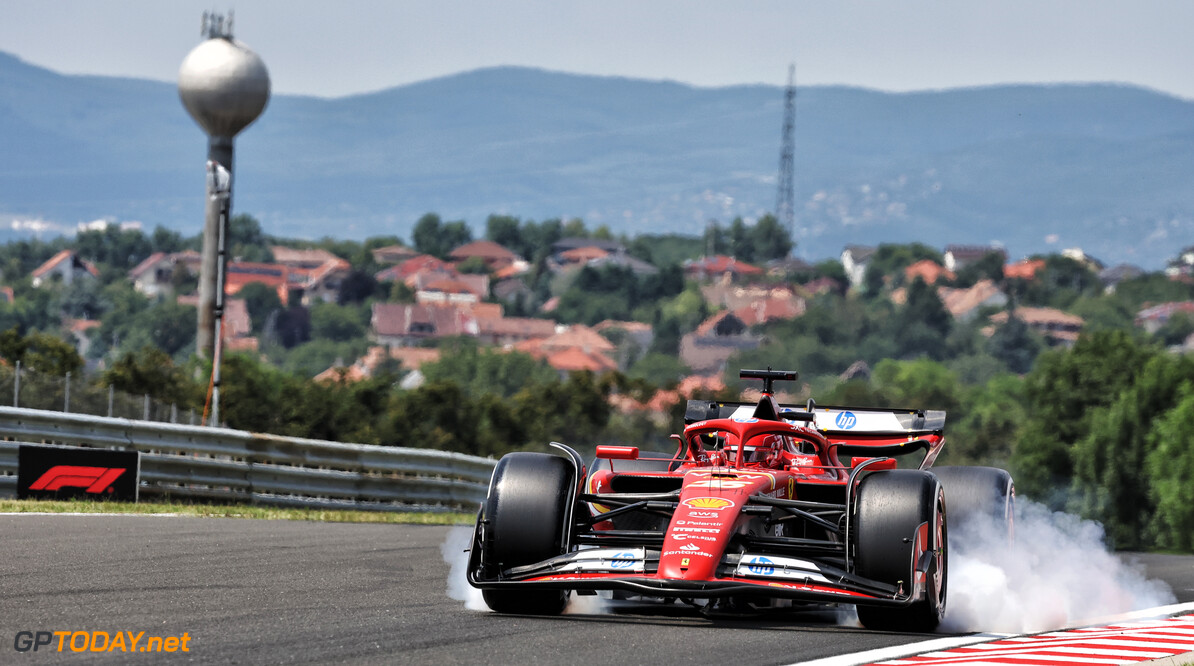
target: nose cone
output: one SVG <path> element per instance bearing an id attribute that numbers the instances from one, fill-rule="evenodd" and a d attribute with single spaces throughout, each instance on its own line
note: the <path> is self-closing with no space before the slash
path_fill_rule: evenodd
<path id="1" fill-rule="evenodd" d="M 228 38 L 216 37 L 201 43 L 186 56 L 179 71 L 179 93 L 183 105 L 198 124 L 211 136 L 233 137 L 254 121 L 266 107 L 270 93 L 269 74 L 262 59 L 240 42 Z"/>

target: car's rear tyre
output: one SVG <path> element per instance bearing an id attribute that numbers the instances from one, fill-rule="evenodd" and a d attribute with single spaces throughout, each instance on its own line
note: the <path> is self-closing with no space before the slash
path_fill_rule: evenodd
<path id="1" fill-rule="evenodd" d="M 945 489 L 951 535 L 956 539 L 969 539 L 982 536 L 979 531 L 991 530 L 998 544 L 1011 546 L 1014 536 L 1014 518 L 1015 498 L 1013 478 L 1006 470 L 989 467 L 939 467 L 930 470 L 941 482 Z M 984 544 L 992 539 L 983 539 Z"/>
<path id="2" fill-rule="evenodd" d="M 517 452 L 505 455 L 495 468 L 485 506 L 482 545 L 485 565 L 490 575 L 496 575 L 499 571 L 548 559 L 563 552 L 565 515 L 576 491 L 572 468 L 564 458 L 541 453 Z M 486 604 L 494 611 L 506 613 L 535 614 L 558 614 L 563 610 L 568 594 L 563 590 L 487 589 L 482 591 Z"/>
<path id="3" fill-rule="evenodd" d="M 906 594 L 913 588 L 912 574 L 917 531 L 922 524 L 928 524 L 928 542 L 925 549 L 934 553 L 926 575 L 925 597 L 905 607 L 857 606 L 860 622 L 869 629 L 927 632 L 936 630 L 945 612 L 948 565 L 947 532 L 944 491 L 933 474 L 917 470 L 892 470 L 873 473 L 863 479 L 858 487 L 855 518 L 855 572 L 860 576 L 893 585 L 901 585 Z"/>

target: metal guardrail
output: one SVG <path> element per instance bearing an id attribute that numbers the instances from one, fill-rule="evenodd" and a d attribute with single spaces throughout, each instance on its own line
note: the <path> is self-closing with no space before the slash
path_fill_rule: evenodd
<path id="1" fill-rule="evenodd" d="M 245 501 L 268 505 L 387 510 L 470 508 L 484 499 L 495 460 L 456 453 L 423 449 L 328 442 L 235 430 L 7 407 L 0 407 L 0 441 L 0 465 L 0 495 L 16 495 L 17 454 L 20 443 L 52 444 L 141 451 L 141 494 L 212 500 Z"/>

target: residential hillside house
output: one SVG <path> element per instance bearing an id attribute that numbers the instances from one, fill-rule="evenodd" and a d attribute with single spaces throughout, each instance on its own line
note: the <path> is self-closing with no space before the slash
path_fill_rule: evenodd
<path id="1" fill-rule="evenodd" d="M 955 320 L 963 322 L 972 321 L 983 307 L 995 307 L 1002 308 L 1006 306 L 1008 298 L 991 279 L 984 279 L 969 288 L 960 288 L 938 287 L 938 295 L 947 311 L 952 315 Z"/>
<path id="2" fill-rule="evenodd" d="M 952 271 L 929 259 L 925 259 L 916 262 L 906 267 L 904 271 L 905 282 L 910 283 L 918 278 L 927 284 L 934 284 L 940 280 L 952 281 L 957 277 Z"/>
<path id="3" fill-rule="evenodd" d="M 402 245 L 391 245 L 372 250 L 371 254 L 375 263 L 383 265 L 394 265 L 399 264 L 420 254 L 413 249 Z"/>
<path id="4" fill-rule="evenodd" d="M 1003 264 L 1007 264 L 1007 254 L 1004 248 L 996 246 L 949 245 L 945 249 L 943 259 L 945 268 L 951 272 L 956 273 L 969 266 L 979 261 L 991 253 L 995 253 L 999 255 Z"/>
<path id="5" fill-rule="evenodd" d="M 452 250 L 449 255 L 449 261 L 459 263 L 472 259 L 480 259 L 490 271 L 501 269 L 522 260 L 517 254 L 495 242 L 487 240 L 478 240 L 460 246 Z"/>
<path id="6" fill-rule="evenodd" d="M 766 273 L 763 269 L 750 264 L 725 255 L 716 255 L 709 257 L 686 260 L 683 265 L 685 277 L 703 282 L 714 280 L 721 280 L 729 282 L 741 282 L 761 277 Z"/>
<path id="7" fill-rule="evenodd" d="M 876 251 L 876 248 L 867 246 L 851 245 L 845 247 L 841 255 L 841 262 L 851 288 L 855 288 L 863 283 L 868 266 Z"/>
<path id="8" fill-rule="evenodd" d="M 533 340 L 544 340 L 558 333 L 555 321 L 545 319 L 497 316 L 499 317 L 480 317 L 476 318 L 477 326 L 477 338 L 479 343 L 483 345 L 511 346 Z"/>
<path id="9" fill-rule="evenodd" d="M 1021 306 L 1016 308 L 1013 313 L 1016 318 L 1022 321 L 1030 328 L 1039 333 L 1052 345 L 1072 346 L 1077 340 L 1085 322 L 1082 318 L 1053 308 L 1045 308 Z M 1008 321 L 1008 311 L 1004 311 L 992 315 L 988 320 L 995 325 L 1002 325 Z"/>
<path id="10" fill-rule="evenodd" d="M 370 338 L 379 345 L 390 347 L 416 346 L 425 341 L 443 337 L 463 335 L 475 336 L 479 333 L 476 317 L 471 308 L 448 305 L 386 303 L 375 303 L 372 308 L 370 327 Z"/>
<path id="11" fill-rule="evenodd" d="M 440 360 L 440 352 L 438 348 L 372 346 L 366 354 L 348 366 L 334 365 L 316 376 L 313 380 L 322 383 L 346 382 L 351 383 L 365 380 L 373 376 L 379 367 L 387 360 L 396 361 L 402 370 L 418 370 L 423 364 Z"/>
<path id="12" fill-rule="evenodd" d="M 626 248 L 622 243 L 612 240 L 575 237 L 567 237 L 559 240 L 552 244 L 550 250 L 552 258 L 557 258 L 561 253 L 582 248 L 595 248 L 610 254 L 626 254 Z"/>
<path id="13" fill-rule="evenodd" d="M 1046 262 L 1042 259 L 1026 259 L 1005 265 L 1004 270 L 1004 277 L 1007 279 L 1021 279 L 1030 281 L 1035 279 L 1037 273 L 1045 268 Z"/>
<path id="14" fill-rule="evenodd" d="M 80 280 L 93 280 L 98 278 L 99 273 L 97 268 L 90 262 L 80 258 L 74 250 L 62 250 L 34 270 L 31 275 L 33 287 L 37 288 L 49 283 L 58 283 L 69 285 Z"/>
<path id="15" fill-rule="evenodd" d="M 1122 282 L 1137 278 L 1144 274 L 1144 271 L 1138 267 L 1127 263 L 1122 263 L 1115 266 L 1107 268 L 1099 272 L 1099 278 L 1104 287 L 1104 294 L 1114 294 L 1118 285 Z"/>
<path id="16" fill-rule="evenodd" d="M 180 271 L 189 276 L 199 275 L 201 263 L 201 254 L 192 250 L 188 250 L 181 252 L 173 253 L 155 252 L 129 271 L 128 275 L 133 284 L 135 290 L 151 298 L 173 294 L 175 281 Z"/>
<path id="17" fill-rule="evenodd" d="M 302 249 L 295 249 L 282 246 L 271 246 L 271 251 L 274 258 L 274 263 L 282 265 L 292 269 L 303 269 L 312 270 L 331 262 L 341 260 L 338 256 L 322 248 Z"/>
<path id="18" fill-rule="evenodd" d="M 1139 311 L 1134 318 L 1135 325 L 1143 329 L 1150 334 L 1156 333 L 1161 328 L 1173 317 L 1179 315 L 1194 318 L 1194 301 L 1182 301 L 1162 303 L 1145 308 Z"/>
<path id="19" fill-rule="evenodd" d="M 1164 271 L 1166 275 L 1170 277 L 1187 276 L 1194 275 L 1194 246 L 1189 246 L 1184 248 L 1173 258 L 1168 261 Z"/>
<path id="20" fill-rule="evenodd" d="M 719 374 L 724 372 L 726 363 L 732 354 L 743 349 L 755 349 L 761 342 L 761 338 L 749 332 L 750 326 L 734 313 L 730 311 L 723 311 L 702 322 L 695 331 L 682 337 L 680 347 L 680 358 L 695 374 L 702 375 Z"/>
<path id="21" fill-rule="evenodd" d="M 546 362 L 564 377 L 573 372 L 587 371 L 599 374 L 618 369 L 617 363 L 609 356 L 616 351 L 616 347 L 593 329 L 580 324 L 560 328 L 554 335 L 541 339 L 530 340 L 514 345 L 514 349 Z"/>

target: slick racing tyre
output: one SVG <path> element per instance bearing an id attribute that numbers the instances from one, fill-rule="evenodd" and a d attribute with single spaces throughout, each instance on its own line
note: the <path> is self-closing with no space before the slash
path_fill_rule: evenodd
<path id="1" fill-rule="evenodd" d="M 1004 470 L 990 467 L 939 467 L 930 470 L 944 485 L 951 533 L 954 538 L 968 540 L 983 535 L 979 532 L 992 531 L 991 539 L 1008 546 L 1013 543 L 1015 497 L 1013 480 L 1010 474 Z"/>
<path id="2" fill-rule="evenodd" d="M 933 554 L 926 576 L 923 597 L 904 607 L 857 606 L 858 616 L 864 626 L 871 629 L 928 632 L 935 630 L 945 613 L 947 580 L 947 534 L 944 491 L 933 474 L 917 470 L 878 471 L 863 478 L 858 489 L 856 504 L 855 572 L 862 577 L 893 585 L 901 585 L 905 594 L 911 592 L 917 529 L 927 522 L 929 543 L 924 546 Z"/>
<path id="3" fill-rule="evenodd" d="M 540 453 L 516 452 L 505 455 L 495 468 L 485 506 L 482 543 L 484 562 L 490 575 L 495 577 L 502 570 L 538 562 L 561 554 L 563 550 L 565 514 L 575 495 L 572 467 L 561 457 Z M 564 590 L 486 589 L 483 594 L 486 604 L 496 612 L 527 614 L 559 614 L 563 609 L 567 598 Z"/>

